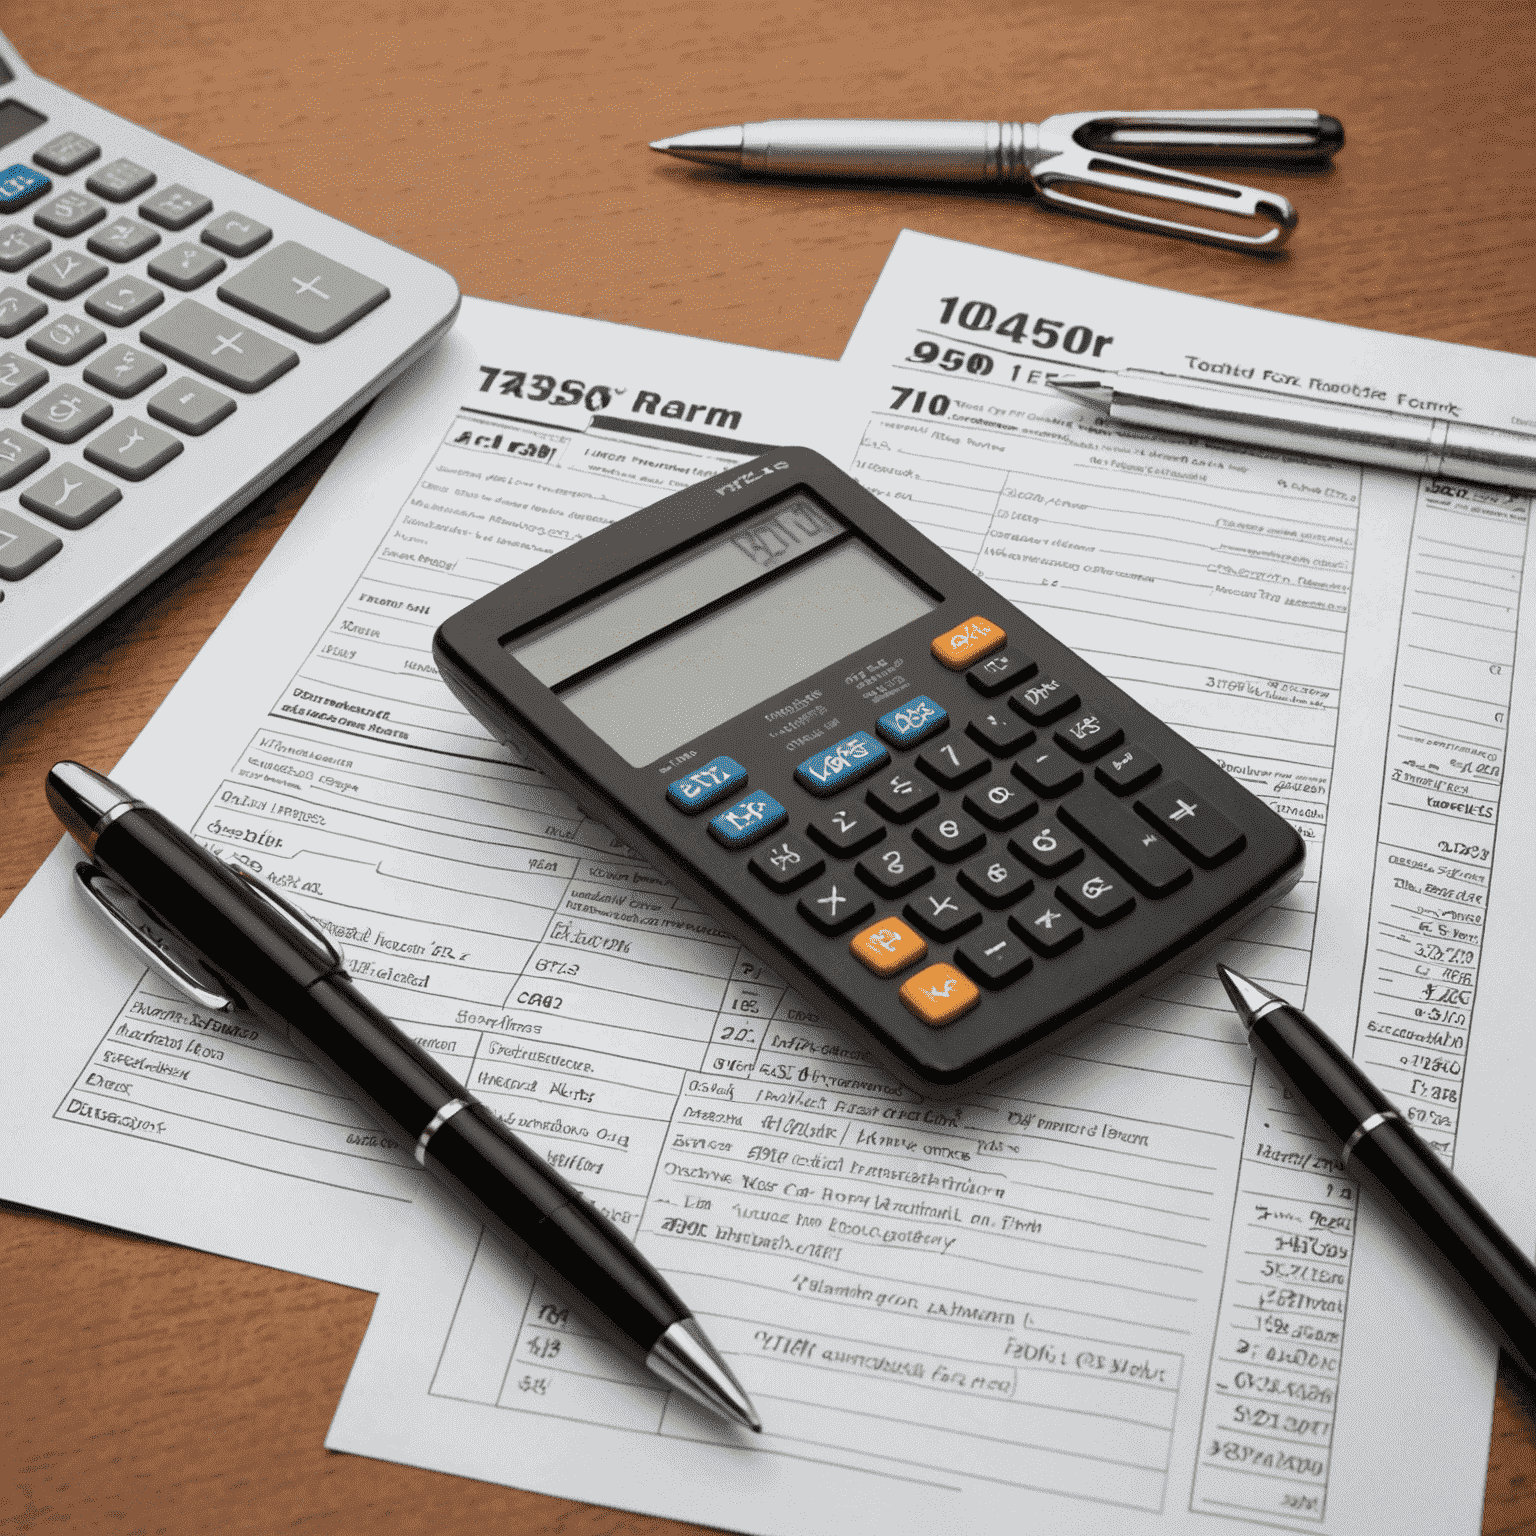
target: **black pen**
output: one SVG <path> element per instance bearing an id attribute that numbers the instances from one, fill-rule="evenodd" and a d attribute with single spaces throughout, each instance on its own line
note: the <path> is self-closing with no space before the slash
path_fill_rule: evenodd
<path id="1" fill-rule="evenodd" d="M 1441 1256 L 1484 1313 L 1506 1350 L 1529 1375 L 1536 1360 L 1536 1267 L 1354 1062 L 1307 1016 L 1272 992 L 1220 964 L 1217 972 L 1257 1054 L 1263 1057 L 1323 1127 L 1342 1143 L 1344 1167 L 1357 1164 L 1404 1222 L 1416 1229 Z"/>
<path id="2" fill-rule="evenodd" d="M 49 772 L 45 790 L 55 813 L 92 862 L 76 865 L 76 879 L 97 908 L 155 971 L 207 1010 L 246 1009 L 343 1085 L 494 1233 L 517 1253 L 525 1243 L 611 1324 L 619 1340 L 660 1379 L 728 1420 L 760 1431 L 761 1422 L 748 1396 L 671 1286 L 609 1220 L 355 988 L 336 949 L 322 931 L 253 875 L 217 858 L 159 814 L 105 777 L 74 762 L 63 762 Z"/>

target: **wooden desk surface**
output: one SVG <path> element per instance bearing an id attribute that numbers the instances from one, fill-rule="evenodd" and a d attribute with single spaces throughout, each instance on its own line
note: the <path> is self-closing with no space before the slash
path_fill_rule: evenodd
<path id="1" fill-rule="evenodd" d="M 7 0 L 2 25 L 37 71 L 148 127 L 447 267 L 467 293 L 705 337 L 837 357 L 899 229 L 908 227 L 1182 290 L 1285 311 L 1516 352 L 1536 354 L 1536 36 L 1528 8 L 1502 0 L 1379 3 L 1101 0 L 1078 6 L 891 0 L 852 7 L 793 0 L 718 6 L 662 0 L 522 4 L 167 0 Z M 684 1527 L 323 1451 L 322 1439 L 371 1309 L 369 1295 L 26 1213 L 0 1211 L 0 1532 L 41 1530 L 419 1532 L 489 1521 L 504 1532 L 661 1536 Z M 1080 108 L 1314 106 L 1343 118 L 1350 138 L 1333 174 L 1227 173 L 1287 192 L 1303 215 L 1288 257 L 1256 260 L 1050 214 L 1014 195 L 750 185 L 648 154 L 646 140 L 695 127 L 782 116 L 1034 118 Z M 0 905 L 8 904 L 59 835 L 40 792 L 46 766 L 68 755 L 108 768 L 126 748 L 260 563 L 314 480 L 314 468 L 284 495 L 253 509 L 0 708 Z M 1496 1407 L 1484 1532 L 1536 1531 L 1534 1422 L 1504 1383 Z"/>

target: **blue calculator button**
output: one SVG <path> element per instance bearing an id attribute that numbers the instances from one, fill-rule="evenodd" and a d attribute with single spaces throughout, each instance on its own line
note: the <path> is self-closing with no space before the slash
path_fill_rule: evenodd
<path id="1" fill-rule="evenodd" d="M 745 797 L 716 815 L 708 822 L 710 833 L 725 847 L 734 849 L 748 845 L 783 824 L 789 818 L 786 808 L 770 795 L 755 794 Z"/>
<path id="2" fill-rule="evenodd" d="M 26 165 L 17 163 L 0 170 L 0 213 L 9 213 L 24 206 L 48 192 L 52 186 L 51 178 Z"/>
<path id="3" fill-rule="evenodd" d="M 850 735 L 829 750 L 817 754 L 801 763 L 795 770 L 795 778 L 804 788 L 819 796 L 832 794 L 852 784 L 889 761 L 889 751 L 869 733 L 860 731 Z"/>
<path id="4" fill-rule="evenodd" d="M 722 754 L 697 770 L 673 781 L 667 788 L 667 797 L 675 807 L 688 814 L 693 814 L 716 802 L 734 789 L 744 787 L 748 772 L 737 760 Z"/>
<path id="5" fill-rule="evenodd" d="M 947 723 L 949 718 L 946 710 L 929 696 L 919 695 L 903 705 L 880 717 L 875 726 L 879 735 L 892 745 L 901 748 L 914 746 Z"/>

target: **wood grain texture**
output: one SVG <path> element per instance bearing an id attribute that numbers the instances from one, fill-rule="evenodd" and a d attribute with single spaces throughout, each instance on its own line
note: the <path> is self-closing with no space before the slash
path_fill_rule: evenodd
<path id="1" fill-rule="evenodd" d="M 1536 33 L 1529 5 L 1501 0 L 1356 4 L 1109 0 L 1072 8 L 1029 0 L 873 0 L 858 7 L 792 0 L 714 7 L 690 0 L 537 3 L 243 0 L 237 8 L 192 0 L 7 0 L 3 28 L 39 72 L 148 127 L 447 267 L 467 293 L 661 329 L 836 357 L 898 231 L 905 226 L 1149 283 L 1278 310 L 1526 354 L 1536 352 Z M 0 1533 L 37 1531 L 411 1533 L 482 1526 L 526 1536 L 661 1536 L 690 1528 L 323 1451 L 322 1438 L 372 1305 L 362 1293 L 17 1211 L 0 1211 Z M 1046 213 L 1015 193 L 749 184 L 648 154 L 648 139 L 705 125 L 792 115 L 1033 118 L 1078 108 L 1314 106 L 1343 118 L 1350 139 L 1333 173 L 1231 173 L 1287 193 L 1302 211 L 1289 253 L 1256 260 Z M 0 900 L 7 906 L 58 837 L 40 790 L 46 766 L 67 755 L 110 768 L 258 567 L 319 471 L 312 463 L 0 707 Z M 1496 1406 L 1484 1532 L 1536 1532 L 1536 1421 L 1506 1380 Z M 1405 1400 L 1428 1412 L 1433 1390 L 1405 1380 Z"/>

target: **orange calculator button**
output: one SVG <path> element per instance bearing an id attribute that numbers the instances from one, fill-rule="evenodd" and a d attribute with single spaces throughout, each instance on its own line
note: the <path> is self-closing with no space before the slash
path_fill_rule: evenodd
<path id="1" fill-rule="evenodd" d="M 902 920 L 893 917 L 879 921 L 857 934 L 850 942 L 850 952 L 878 976 L 891 976 L 924 958 L 929 950 L 926 941 Z"/>
<path id="2" fill-rule="evenodd" d="M 962 624 L 934 639 L 931 643 L 931 653 L 943 665 L 952 670 L 961 670 L 1002 647 L 1006 641 L 1006 633 L 1001 627 L 980 616 L 974 616 Z"/>
<path id="3" fill-rule="evenodd" d="M 949 964 L 937 963 L 927 967 L 910 978 L 899 989 L 900 1000 L 921 1021 L 935 1028 L 948 1025 L 970 1010 L 980 999 L 980 991 L 968 978 Z"/>

